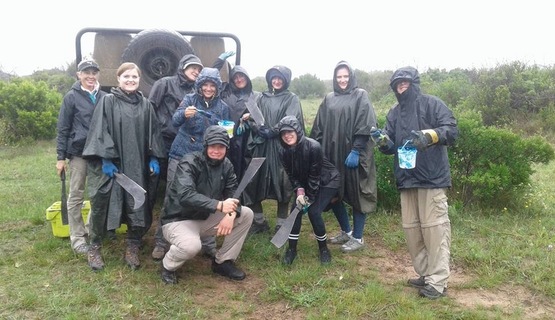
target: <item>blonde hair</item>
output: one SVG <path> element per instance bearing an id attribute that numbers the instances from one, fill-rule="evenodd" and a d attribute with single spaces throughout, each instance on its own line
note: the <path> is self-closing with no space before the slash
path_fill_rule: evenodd
<path id="1" fill-rule="evenodd" d="M 136 69 L 140 78 L 141 74 L 141 70 L 140 69 L 135 63 L 131 62 L 125 62 L 121 64 L 117 70 L 116 74 L 118 77 L 123 73 L 126 71 Z"/>

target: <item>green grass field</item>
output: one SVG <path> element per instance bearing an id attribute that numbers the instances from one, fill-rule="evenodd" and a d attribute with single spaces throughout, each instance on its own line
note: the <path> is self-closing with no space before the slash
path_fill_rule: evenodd
<path id="1" fill-rule="evenodd" d="M 238 263 L 248 274 L 243 282 L 233 282 L 211 273 L 209 260 L 199 256 L 179 270 L 180 283 L 175 286 L 164 285 L 160 279 L 158 265 L 150 259 L 154 230 L 150 230 L 141 253 L 142 267 L 136 271 L 129 270 L 123 261 L 124 236 L 120 235 L 116 241 L 104 243 L 103 254 L 107 265 L 104 271 L 95 274 L 88 268 L 85 258 L 73 255 L 68 239 L 53 237 L 50 221 L 45 220 L 45 210 L 60 198 L 60 181 L 55 172 L 55 141 L 44 141 L 28 147 L 0 148 L 0 211 L 0 319 L 357 319 L 550 319 L 555 313 L 555 276 L 553 272 L 555 236 L 554 164 L 538 167 L 531 188 L 531 201 L 540 201 L 545 208 L 544 214 L 529 216 L 528 212 L 500 212 L 460 211 L 450 208 L 452 228 L 452 271 L 448 297 L 433 301 L 419 298 L 415 289 L 406 287 L 406 279 L 414 276 L 406 250 L 398 212 L 378 212 L 368 217 L 365 232 L 366 250 L 347 255 L 340 252 L 338 247 L 331 246 L 333 263 L 327 267 L 319 266 L 317 246 L 308 219 L 304 218 L 297 260 L 288 268 L 279 263 L 284 249 L 277 249 L 269 241 L 271 235 L 256 235 L 248 239 Z M 339 231 L 332 213 L 324 213 L 329 236 Z M 272 225 L 276 222 L 274 202 L 266 202 L 264 207 Z"/>

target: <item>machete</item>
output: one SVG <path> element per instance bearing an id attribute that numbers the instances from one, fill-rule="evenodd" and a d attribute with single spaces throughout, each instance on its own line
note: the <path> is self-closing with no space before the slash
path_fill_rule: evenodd
<path id="1" fill-rule="evenodd" d="M 265 159 L 266 158 L 263 157 L 259 158 L 252 158 L 234 194 L 233 193 L 233 198 L 238 199 L 248 184 L 252 179 L 255 175 L 265 160 Z"/>
<path id="2" fill-rule="evenodd" d="M 246 106 L 249 112 L 250 112 L 250 116 L 253 120 L 258 126 L 263 126 L 264 124 L 264 118 L 261 112 L 256 103 L 255 99 L 255 95 L 251 95 L 247 101 Z"/>
<path id="3" fill-rule="evenodd" d="M 275 245 L 277 248 L 281 248 L 285 244 L 289 237 L 289 235 L 296 219 L 300 211 L 304 210 L 303 206 L 297 205 L 287 218 L 271 240 L 271 243 Z"/>
<path id="4" fill-rule="evenodd" d="M 134 210 L 139 208 L 145 203 L 145 198 L 146 190 L 138 184 L 123 173 L 115 173 L 115 181 L 132 196 L 134 200 L 134 204 L 133 208 Z"/>
<path id="5" fill-rule="evenodd" d="M 63 168 L 60 175 L 61 181 L 61 216 L 63 226 L 68 224 L 68 212 L 67 203 L 66 186 L 66 182 L 65 184 L 66 179 L 65 168 Z"/>

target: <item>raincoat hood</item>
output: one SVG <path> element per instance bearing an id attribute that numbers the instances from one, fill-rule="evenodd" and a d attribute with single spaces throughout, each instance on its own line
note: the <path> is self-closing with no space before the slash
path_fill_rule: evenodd
<path id="1" fill-rule="evenodd" d="M 290 116 L 286 116 L 278 123 L 277 128 L 280 133 L 280 137 L 281 135 L 281 131 L 289 130 L 293 130 L 296 132 L 297 136 L 297 143 L 295 144 L 299 145 L 305 138 L 304 133 L 298 120 L 295 116 L 289 115 Z M 290 148 L 292 147 L 288 145 L 280 138 L 280 142 L 283 148 Z"/>
<path id="2" fill-rule="evenodd" d="M 201 60 L 196 55 L 192 54 L 187 54 L 182 57 L 179 63 L 177 75 L 180 81 L 180 83 L 191 83 L 195 82 L 191 80 L 186 77 L 183 71 L 186 67 L 192 64 L 196 64 L 202 67 L 200 68 L 204 68 L 203 67 Z"/>
<path id="3" fill-rule="evenodd" d="M 274 92 L 271 81 L 273 77 L 278 76 L 282 78 L 284 83 L 282 89 L 279 89 L 281 90 L 275 92 L 276 93 L 284 91 L 288 89 L 291 82 L 292 73 L 290 69 L 287 67 L 280 65 L 276 65 L 268 70 L 265 77 L 270 92 Z"/>
<path id="4" fill-rule="evenodd" d="M 408 66 L 397 69 L 393 74 L 390 80 L 390 86 L 395 94 L 397 99 L 400 103 L 406 100 L 410 97 L 414 97 L 420 94 L 420 80 L 419 73 L 417 69 L 413 67 Z M 397 85 L 401 80 L 406 80 L 411 83 L 410 87 L 404 92 L 400 95 L 397 91 Z"/>
<path id="5" fill-rule="evenodd" d="M 252 82 L 250 77 L 246 70 L 246 69 L 239 65 L 235 65 L 230 72 L 229 79 L 233 79 L 234 75 L 240 73 L 245 75 L 247 79 L 247 84 L 244 88 L 240 89 L 235 86 L 234 81 L 229 81 L 229 85 L 233 93 L 248 93 L 252 92 Z"/>
<path id="6" fill-rule="evenodd" d="M 222 89 L 222 82 L 219 71 L 214 68 L 206 67 L 202 69 L 202 70 L 197 79 L 195 83 L 195 90 L 198 94 L 202 96 L 201 88 L 204 83 L 208 81 L 215 83 L 216 87 L 216 92 L 214 98 L 219 96 Z"/>
<path id="7" fill-rule="evenodd" d="M 353 70 L 351 66 L 348 62 L 344 61 L 339 61 L 334 69 L 333 78 L 333 88 L 335 93 L 340 94 L 347 94 L 351 92 L 358 87 L 358 83 L 355 72 Z M 349 73 L 349 81 L 347 87 L 343 91 L 339 86 L 339 85 L 335 79 L 336 79 L 338 69 L 343 68 L 341 67 L 345 67 L 348 69 Z"/>

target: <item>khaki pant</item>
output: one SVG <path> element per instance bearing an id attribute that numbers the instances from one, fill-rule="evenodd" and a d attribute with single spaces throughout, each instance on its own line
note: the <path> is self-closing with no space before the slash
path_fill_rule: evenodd
<path id="1" fill-rule="evenodd" d="M 221 212 L 217 211 L 204 220 L 186 220 L 169 223 L 162 226 L 163 236 L 171 245 L 162 262 L 164 266 L 167 270 L 174 271 L 183 265 L 186 261 L 191 259 L 197 255 L 201 249 L 201 237 L 209 235 L 215 235 L 217 226 L 225 214 Z M 253 220 L 253 211 L 245 206 L 241 206 L 241 215 L 235 218 L 233 228 L 230 234 L 225 236 L 221 248 L 217 251 L 215 259 L 217 263 L 221 263 L 227 260 L 231 260 L 235 261 L 239 255 Z"/>
<path id="2" fill-rule="evenodd" d="M 451 230 L 447 202 L 446 189 L 429 189 L 416 188 L 400 190 L 402 218 L 402 225 L 404 230 L 409 251 L 415 271 L 421 276 L 425 277 L 426 283 L 433 286 L 438 292 L 442 292 L 447 287 L 447 283 L 450 273 L 449 263 L 450 259 Z"/>
<path id="3" fill-rule="evenodd" d="M 68 222 L 70 230 L 70 239 L 72 248 L 75 248 L 83 244 L 86 244 L 86 236 L 88 233 L 88 221 L 83 221 L 81 210 L 84 200 L 84 193 L 86 184 L 87 166 L 87 161 L 80 157 L 73 156 L 69 161 L 70 180 L 69 187 L 69 192 L 67 204 L 68 210 Z"/>

